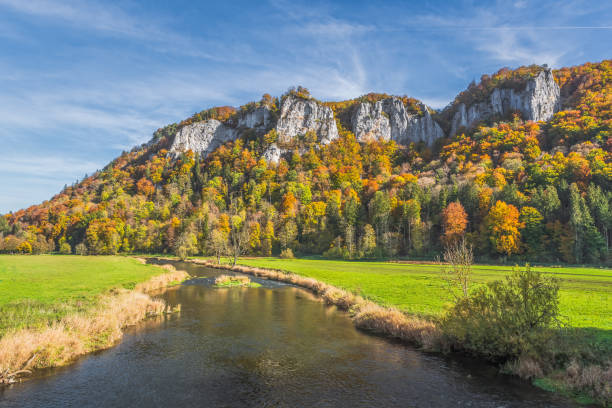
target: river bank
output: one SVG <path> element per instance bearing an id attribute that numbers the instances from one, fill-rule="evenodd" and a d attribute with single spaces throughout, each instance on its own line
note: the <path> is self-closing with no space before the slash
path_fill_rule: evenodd
<path id="1" fill-rule="evenodd" d="M 69 274 L 72 268 L 83 265 L 83 259 L 71 258 L 75 260 L 45 258 L 46 268 L 43 276 L 37 269 L 39 259 L 25 257 L 15 258 L 2 257 L 0 265 L 0 283 L 7 288 L 16 288 L 12 293 L 5 292 L 0 307 L 9 312 L 3 313 L 2 336 L 0 340 L 0 384 L 14 383 L 32 374 L 35 370 L 66 365 L 82 355 L 113 346 L 123 335 L 123 330 L 149 317 L 168 312 L 166 304 L 163 300 L 152 298 L 152 294 L 187 278 L 186 272 L 176 270 L 171 266 L 160 267 L 147 265 L 141 260 L 123 258 L 105 263 L 109 268 L 107 276 L 91 276 L 90 282 L 78 282 L 83 273 Z M 104 257 L 97 261 L 104 269 Z M 28 288 L 22 284 L 22 280 L 29 283 Z M 110 265 L 117 266 L 118 271 L 111 269 Z M 19 318 L 8 321 L 10 316 Z"/>
<path id="2" fill-rule="evenodd" d="M 460 349 L 461 345 L 453 344 L 439 328 L 435 318 L 425 319 L 407 314 L 393 307 L 382 306 L 350 291 L 344 290 L 314 278 L 301 276 L 291 271 L 272 269 L 241 265 L 219 265 L 207 260 L 192 259 L 188 261 L 214 268 L 224 269 L 289 283 L 309 289 L 327 302 L 349 312 L 356 327 L 413 344 L 428 352 L 447 352 L 453 349 Z M 501 368 L 506 372 L 531 380 L 537 385 L 545 389 L 568 395 L 583 403 L 611 403 L 612 364 L 608 361 L 602 361 L 602 356 L 609 356 L 608 350 L 596 355 L 593 350 L 585 349 L 573 354 L 593 356 L 601 361 L 591 362 L 574 359 L 563 367 L 542 369 L 546 365 L 552 366 L 552 362 L 540 361 L 536 358 L 521 358 L 515 361 L 509 361 Z M 564 344 L 565 348 L 576 347 L 592 347 L 593 345 L 579 338 L 578 343 Z M 564 353 L 569 350 L 559 350 Z"/>
<path id="3" fill-rule="evenodd" d="M 248 276 L 261 287 L 217 288 L 214 281 L 222 275 L 244 275 L 238 273 L 177 261 L 172 263 L 177 269 L 188 271 L 191 279 L 159 295 L 169 305 L 182 305 L 180 316 L 149 319 L 126 330 L 123 338 L 117 345 L 102 352 L 92 354 L 65 368 L 53 369 L 14 386 L 0 388 L 0 408 L 59 408 L 70 406 L 99 408 L 123 406 L 240 407 L 247 408 L 267 406 L 291 407 L 390 408 L 399 406 L 452 408 L 461 407 L 487 408 L 500 407 L 525 408 L 544 406 L 550 408 L 576 408 L 576 404 L 564 397 L 546 392 L 514 377 L 499 373 L 495 367 L 467 358 L 420 352 L 413 347 L 356 329 L 348 314 L 322 301 L 310 291 L 290 284 Z"/>

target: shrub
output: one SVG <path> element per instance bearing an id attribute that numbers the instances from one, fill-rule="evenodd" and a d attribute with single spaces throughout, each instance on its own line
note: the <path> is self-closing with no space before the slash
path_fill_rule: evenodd
<path id="1" fill-rule="evenodd" d="M 287 259 L 293 259 L 294 257 L 293 250 L 292 252 L 291 248 L 287 248 L 283 250 L 282 250 L 280 254 L 280 258 Z"/>
<path id="2" fill-rule="evenodd" d="M 76 245 L 75 249 L 75 253 L 82 256 L 87 255 L 87 247 L 84 243 L 80 243 Z"/>
<path id="3" fill-rule="evenodd" d="M 59 250 L 60 254 L 70 254 L 72 253 L 72 249 L 69 243 L 65 242 L 63 242 L 60 246 Z"/>
<path id="4" fill-rule="evenodd" d="M 17 248 L 17 252 L 18 251 L 23 254 L 28 254 L 32 253 L 32 248 L 31 244 L 27 241 L 23 241 Z"/>
<path id="5" fill-rule="evenodd" d="M 188 254 L 188 252 L 185 246 L 180 246 L 176 249 L 175 253 L 181 260 L 185 260 L 187 258 Z"/>
<path id="6" fill-rule="evenodd" d="M 551 343 L 554 333 L 552 327 L 558 324 L 559 302 L 558 293 L 559 287 L 558 280 L 534 271 L 527 265 L 522 271 L 517 268 L 503 281 L 494 281 L 472 291 L 468 297 L 459 299 L 442 319 L 441 326 L 443 330 L 457 348 L 465 349 L 499 361 L 521 357 L 542 357 L 551 352 Z"/>

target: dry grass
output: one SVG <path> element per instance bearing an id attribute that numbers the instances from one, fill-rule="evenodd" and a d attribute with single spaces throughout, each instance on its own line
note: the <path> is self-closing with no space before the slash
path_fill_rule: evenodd
<path id="1" fill-rule="evenodd" d="M 231 284 L 240 285 L 248 285 L 250 284 L 250 280 L 248 276 L 241 276 L 223 275 L 219 275 L 215 280 L 215 285 L 233 285 Z"/>
<path id="2" fill-rule="evenodd" d="M 520 357 L 518 360 L 514 361 L 507 362 L 503 370 L 516 375 L 523 379 L 531 379 L 541 377 L 543 377 L 544 373 L 540 362 L 535 359 L 531 357 Z"/>
<path id="3" fill-rule="evenodd" d="M 91 313 L 66 316 L 60 321 L 38 330 L 30 329 L 21 329 L 7 334 L 0 339 L 0 384 L 12 383 L 29 374 L 35 369 L 65 365 L 76 358 L 89 352 L 110 347 L 123 336 L 122 329 L 135 324 L 149 316 L 159 315 L 166 311 L 166 303 L 162 300 L 152 298 L 145 293 L 165 287 L 172 283 L 186 279 L 188 275 L 183 271 L 176 271 L 172 266 L 164 268 L 170 271 L 138 285 L 133 291 L 122 289 L 116 290 L 102 298 L 97 309 Z"/>
<path id="4" fill-rule="evenodd" d="M 242 273 L 293 284 L 310 290 L 323 299 L 326 303 L 335 305 L 340 309 L 349 311 L 356 327 L 412 343 L 429 350 L 436 350 L 440 348 L 441 340 L 441 335 L 433 322 L 407 315 L 396 309 L 383 307 L 376 304 L 352 293 L 313 279 L 282 271 L 237 265 L 220 265 L 204 260 L 191 260 L 190 262 L 214 268 L 230 270 Z"/>
<path id="5" fill-rule="evenodd" d="M 607 406 L 612 406 L 612 361 L 608 361 L 604 366 L 596 365 L 592 365 L 584 366 L 576 361 L 572 361 L 567 368 L 562 378 L 562 380 L 568 388 L 581 392 L 586 392 L 592 397 L 602 402 Z"/>
<path id="6" fill-rule="evenodd" d="M 171 265 L 163 265 L 160 267 L 167 270 L 168 272 L 164 274 L 156 276 L 152 278 L 147 281 L 140 283 L 136 285 L 135 290 L 144 293 L 153 292 L 183 281 L 190 276 L 184 271 L 178 271 Z"/>

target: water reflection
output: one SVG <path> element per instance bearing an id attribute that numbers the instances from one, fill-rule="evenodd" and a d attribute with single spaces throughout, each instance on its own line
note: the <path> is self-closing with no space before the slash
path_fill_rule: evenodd
<path id="1" fill-rule="evenodd" d="M 536 389 L 518 380 L 498 375 L 495 369 L 487 366 L 473 366 L 421 353 L 403 345 L 357 331 L 345 314 L 325 305 L 306 291 L 287 285 L 261 280 L 263 288 L 242 288 L 218 289 L 210 287 L 213 278 L 221 272 L 189 264 L 176 265 L 199 277 L 162 295 L 170 305 L 182 304 L 181 316 L 172 315 L 149 321 L 129 330 L 122 343 L 116 347 L 80 360 L 78 364 L 0 391 L 0 407 L 128 406 L 293 407 L 494 407 L 573 406 L 568 401 Z"/>

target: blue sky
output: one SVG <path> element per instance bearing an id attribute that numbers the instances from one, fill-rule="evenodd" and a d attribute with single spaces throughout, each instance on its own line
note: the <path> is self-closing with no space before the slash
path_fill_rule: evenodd
<path id="1" fill-rule="evenodd" d="M 560 67 L 610 58 L 612 38 L 612 2 L 608 1 L 426 1 L 258 1 L 149 1 L 0 0 L 0 214 L 41 202 L 84 175 L 100 168 L 123 151 L 148 140 L 155 129 L 182 119 L 205 108 L 217 105 L 239 105 L 259 98 L 265 91 L 278 96 L 292 85 L 305 85 L 319 100 L 347 99 L 372 91 L 414 96 L 435 107 L 443 107 L 472 80 L 501 68 L 537 63 Z"/>

